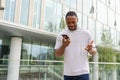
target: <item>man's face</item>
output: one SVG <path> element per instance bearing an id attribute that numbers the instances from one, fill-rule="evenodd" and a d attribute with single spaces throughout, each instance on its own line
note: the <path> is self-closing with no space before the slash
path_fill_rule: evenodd
<path id="1" fill-rule="evenodd" d="M 73 31 L 77 29 L 77 25 L 78 19 L 76 16 L 67 16 L 66 20 L 66 24 L 67 24 L 69 30 Z"/>

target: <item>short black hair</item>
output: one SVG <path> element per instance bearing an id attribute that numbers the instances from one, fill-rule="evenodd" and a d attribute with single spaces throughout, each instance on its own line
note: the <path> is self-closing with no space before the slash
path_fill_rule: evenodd
<path id="1" fill-rule="evenodd" d="M 65 18 L 67 18 L 69 16 L 76 16 L 77 18 L 77 16 L 76 12 L 72 11 L 70 11 L 66 14 Z"/>

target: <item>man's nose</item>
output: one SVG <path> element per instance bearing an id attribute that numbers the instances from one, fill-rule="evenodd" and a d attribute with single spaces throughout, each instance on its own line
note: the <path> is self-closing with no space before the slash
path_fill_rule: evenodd
<path id="1" fill-rule="evenodd" d="M 71 26 L 73 26 L 73 23 L 68 24 Z"/>

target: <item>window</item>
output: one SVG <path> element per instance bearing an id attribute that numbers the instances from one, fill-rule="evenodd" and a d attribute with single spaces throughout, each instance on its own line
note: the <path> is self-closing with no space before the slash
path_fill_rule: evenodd
<path id="1" fill-rule="evenodd" d="M 110 8 L 112 8 L 115 12 L 115 0 L 109 0 L 109 2 Z"/>
<path id="2" fill-rule="evenodd" d="M 65 0 L 65 4 L 69 9 L 71 6 L 71 0 Z"/>
<path id="3" fill-rule="evenodd" d="M 44 23 L 45 21 L 44 28 L 45 30 L 51 32 L 57 32 L 59 28 L 61 17 L 62 19 L 62 4 L 60 2 L 56 2 L 52 0 L 46 0 L 45 9 L 45 19 Z M 49 14 L 48 15 L 48 13 L 49 13 Z"/>
<path id="4" fill-rule="evenodd" d="M 88 29 L 91 33 L 94 40 L 95 40 L 95 20 L 94 20 L 90 18 L 88 20 Z"/>
<path id="5" fill-rule="evenodd" d="M 120 32 L 118 30 L 117 33 L 117 48 L 120 49 Z"/>
<path id="6" fill-rule="evenodd" d="M 106 1 L 106 0 L 99 0 L 102 1 L 105 5 Z"/>
<path id="7" fill-rule="evenodd" d="M 21 57 L 22 60 L 26 60 L 27 61 L 22 61 L 21 64 L 28 65 L 29 63 L 30 58 L 32 54 L 31 53 L 31 49 L 32 49 L 31 45 L 31 41 L 29 42 L 30 41 L 26 42 L 23 42 L 22 48 Z"/>
<path id="8" fill-rule="evenodd" d="M 82 12 L 82 0 L 77 0 L 77 10 L 81 12 Z"/>
<path id="9" fill-rule="evenodd" d="M 98 22 L 96 22 L 96 44 L 99 45 L 102 43 L 101 38 L 102 38 L 103 30 L 103 24 L 102 24 Z"/>
<path id="10" fill-rule="evenodd" d="M 89 14 L 93 16 L 96 20 L 97 9 L 96 11 L 96 2 L 97 4 L 96 0 L 92 0 L 90 8 L 91 10 L 92 5 L 94 9 L 92 14 L 90 14 L 90 10 L 89 13 Z"/>
<path id="11" fill-rule="evenodd" d="M 108 25 L 113 27 L 114 25 L 114 21 L 115 19 L 114 14 L 115 14 L 109 7 L 108 10 Z"/>
<path id="12" fill-rule="evenodd" d="M 15 10 L 15 8 L 16 0 L 6 0 L 5 3 L 5 7 L 4 20 L 12 22 L 14 22 Z"/>
<path id="13" fill-rule="evenodd" d="M 97 12 L 98 13 L 97 16 L 98 20 L 105 24 L 107 24 L 107 8 L 104 4 L 99 1 L 97 1 L 97 9 L 98 7 Z"/>
<path id="14" fill-rule="evenodd" d="M 71 7 L 72 9 L 76 9 L 77 1 L 78 0 L 71 0 Z M 80 3 L 79 4 L 80 6 Z"/>
<path id="15" fill-rule="evenodd" d="M 115 44 L 117 44 L 116 40 L 117 42 L 116 37 L 116 30 L 112 28 L 111 29 L 111 33 L 112 45 L 114 47 L 118 46 Z"/>
<path id="16" fill-rule="evenodd" d="M 91 5 L 91 0 L 83 0 L 83 13 L 88 14 L 89 14 L 90 9 Z"/>
<path id="17" fill-rule="evenodd" d="M 28 23 L 29 11 L 29 0 L 22 0 L 21 11 L 20 20 L 20 24 L 27 25 Z"/>
<path id="18" fill-rule="evenodd" d="M 78 26 L 81 27 L 82 27 L 82 17 L 81 13 L 77 13 L 78 19 Z"/>
<path id="19" fill-rule="evenodd" d="M 112 41 L 111 37 L 112 33 L 111 35 L 111 31 L 110 27 L 109 27 L 105 25 L 104 26 L 104 27 L 101 39 L 103 44 L 103 45 L 108 46 L 112 46 Z"/>
<path id="20" fill-rule="evenodd" d="M 1 37 L 0 35 L 0 65 L 8 65 L 8 58 L 10 50 L 10 39 L 9 41 L 8 37 Z M 1 36 L 5 36 L 7 35 L 3 35 Z"/>
<path id="21" fill-rule="evenodd" d="M 117 26 L 116 26 L 119 31 L 120 29 L 120 16 L 116 14 L 116 18 Z"/>
<path id="22" fill-rule="evenodd" d="M 87 16 L 83 15 L 83 26 L 82 27 L 86 29 L 87 29 L 88 25 L 88 20 Z"/>
<path id="23" fill-rule="evenodd" d="M 41 7 L 41 0 L 34 0 L 34 7 L 33 20 L 33 27 L 38 28 L 40 28 L 40 19 Z"/>
<path id="24" fill-rule="evenodd" d="M 116 0 L 116 12 L 120 14 L 120 0 Z"/>
<path id="25" fill-rule="evenodd" d="M 39 60 L 40 58 L 40 42 L 38 41 L 33 40 L 32 43 L 32 48 L 31 53 L 32 51 L 31 60 Z M 31 64 L 38 64 L 33 62 L 32 62 Z"/>
<path id="26" fill-rule="evenodd" d="M 54 16 L 55 14 L 54 9 L 54 5 L 53 0 L 46 0 L 45 11 L 45 20 L 44 18 L 45 22 L 44 20 L 45 24 L 44 29 L 47 31 L 53 32 L 54 22 Z M 49 13 L 49 14 L 48 15 L 48 13 Z M 51 19 L 52 19 L 52 20 L 51 21 Z"/>

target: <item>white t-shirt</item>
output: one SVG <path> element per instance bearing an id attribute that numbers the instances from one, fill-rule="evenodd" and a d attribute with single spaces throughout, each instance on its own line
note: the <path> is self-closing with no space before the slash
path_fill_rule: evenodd
<path id="1" fill-rule="evenodd" d="M 88 30 L 85 30 L 81 28 L 77 28 L 77 30 L 73 31 L 67 30 L 69 29 L 64 30 L 61 34 L 57 36 L 56 42 L 55 49 L 59 49 L 57 48 L 61 47 L 62 43 L 62 38 L 63 40 L 62 34 L 66 34 L 68 35 L 70 39 L 70 43 L 69 46 L 66 47 L 64 53 L 64 75 L 72 76 L 85 74 L 89 73 L 89 68 L 88 55 L 87 51 L 85 49 L 88 44 L 89 44 L 92 39 L 91 35 Z"/>

